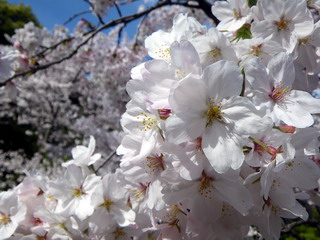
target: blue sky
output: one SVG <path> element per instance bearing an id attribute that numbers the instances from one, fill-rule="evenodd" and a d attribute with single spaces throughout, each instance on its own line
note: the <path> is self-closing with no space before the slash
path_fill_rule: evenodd
<path id="1" fill-rule="evenodd" d="M 49 30 L 52 30 L 55 24 L 62 24 L 72 16 L 75 14 L 89 9 L 89 4 L 82 0 L 8 0 L 9 3 L 15 4 L 19 4 L 30 5 L 34 14 L 36 15 L 41 24 Z M 138 1 L 121 8 L 124 15 L 129 14 L 135 13 L 137 11 L 137 7 L 144 1 Z M 108 15 L 104 17 L 104 21 L 108 23 L 108 19 L 118 17 L 118 13 L 116 11 L 114 7 L 107 12 Z M 98 22 L 97 18 L 92 14 L 91 13 L 80 16 L 95 24 L 99 23 Z M 131 38 L 136 30 L 137 22 L 129 25 L 126 30 Z M 72 31 L 80 17 L 72 21 L 72 22 L 66 26 Z"/>

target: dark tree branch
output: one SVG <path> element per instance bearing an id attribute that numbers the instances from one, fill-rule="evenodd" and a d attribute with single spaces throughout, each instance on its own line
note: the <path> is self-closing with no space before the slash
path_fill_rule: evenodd
<path id="1" fill-rule="evenodd" d="M 216 25 L 218 25 L 220 21 L 214 16 L 211 10 L 212 6 L 211 3 L 210 3 L 206 0 L 198 0 L 199 6 L 205 13 L 208 17 L 212 19 Z"/>
<path id="2" fill-rule="evenodd" d="M 211 15 L 213 16 L 211 12 L 211 4 L 204 0 L 198 0 L 199 6 L 190 5 L 188 2 L 174 2 L 170 0 L 163 0 L 165 1 L 160 1 L 155 5 L 145 10 L 138 13 L 116 19 L 100 26 L 85 33 L 84 36 L 90 35 L 86 39 L 77 46 L 74 50 L 64 57 L 46 64 L 39 65 L 32 68 L 26 71 L 18 73 L 11 77 L 5 81 L 0 83 L 0 87 L 4 86 L 10 81 L 16 78 L 28 75 L 33 74 L 41 70 L 43 70 L 72 58 L 79 50 L 82 47 L 95 37 L 96 34 L 104 30 L 122 23 L 122 24 L 126 25 L 132 21 L 140 18 L 141 17 L 146 15 L 155 10 L 165 6 L 178 5 L 188 7 L 201 9 L 206 12 L 210 11 Z M 62 44 L 73 40 L 75 37 L 70 37 L 60 41 L 52 46 L 45 49 L 35 56 L 42 56 L 50 50 L 53 50 Z M 88 0 L 83 0 L 91 4 Z"/>

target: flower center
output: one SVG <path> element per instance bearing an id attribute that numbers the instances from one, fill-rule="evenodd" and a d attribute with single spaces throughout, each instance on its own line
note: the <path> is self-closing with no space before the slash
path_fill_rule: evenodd
<path id="1" fill-rule="evenodd" d="M 177 80 L 181 80 L 187 76 L 187 73 L 184 71 L 180 70 L 176 70 L 175 73 L 175 77 Z"/>
<path id="2" fill-rule="evenodd" d="M 275 147 L 266 145 L 263 141 L 265 140 L 263 138 L 259 140 L 255 139 L 251 137 L 248 138 L 254 143 L 254 151 L 258 153 L 261 157 L 263 153 L 268 153 L 271 157 L 271 159 L 269 160 L 273 161 L 278 153 L 282 153 L 281 149 L 281 145 L 277 150 Z"/>
<path id="3" fill-rule="evenodd" d="M 307 37 L 305 38 L 299 39 L 299 43 L 300 45 L 302 44 L 306 45 L 304 44 L 308 44 L 309 40 L 309 38 Z"/>
<path id="4" fill-rule="evenodd" d="M 241 12 L 236 10 L 234 10 L 233 13 L 234 18 L 238 20 L 239 19 L 242 17 L 241 14 Z"/>
<path id="5" fill-rule="evenodd" d="M 288 20 L 284 19 L 284 16 L 282 16 L 280 20 L 281 21 L 276 21 L 275 23 L 278 27 L 278 31 L 284 30 L 288 30 L 288 25 L 290 22 L 290 20 Z"/>
<path id="6" fill-rule="evenodd" d="M 11 221 L 9 216 L 6 215 L 1 212 L 0 213 L 0 223 L 1 225 L 5 225 L 9 223 Z"/>
<path id="7" fill-rule="evenodd" d="M 147 182 L 146 184 L 143 183 L 139 183 L 140 187 L 137 189 L 132 191 L 133 193 L 133 197 L 137 200 L 135 201 L 140 201 L 145 194 L 148 188 L 151 183 L 152 182 Z"/>
<path id="8" fill-rule="evenodd" d="M 122 231 L 122 228 L 117 227 L 115 231 L 112 232 L 112 233 L 115 237 L 115 239 L 122 239 L 125 235 L 126 237 L 126 233 Z"/>
<path id="9" fill-rule="evenodd" d="M 170 58 L 170 49 L 167 44 L 163 44 L 162 47 L 163 48 L 161 48 L 154 52 L 156 53 L 159 58 L 165 60 L 169 60 Z"/>
<path id="10" fill-rule="evenodd" d="M 140 119 L 143 126 L 136 126 L 142 131 L 147 131 L 153 128 L 157 123 L 158 122 L 156 117 L 152 115 L 149 115 L 145 113 L 141 113 L 139 114 L 138 114 L 137 118 L 139 121 Z"/>
<path id="11" fill-rule="evenodd" d="M 261 50 L 262 44 L 254 46 L 251 46 L 251 49 L 249 53 L 253 55 L 254 56 L 259 56 L 260 55 L 262 51 Z"/>
<path id="12" fill-rule="evenodd" d="M 146 165 L 151 174 L 152 174 L 158 171 L 162 171 L 165 170 L 163 162 L 163 154 L 161 153 L 160 155 L 152 156 L 148 156 L 146 159 Z"/>
<path id="13" fill-rule="evenodd" d="M 79 197 L 85 193 L 79 188 L 75 188 L 77 189 L 73 189 L 72 192 L 73 196 L 75 197 Z"/>
<path id="14" fill-rule="evenodd" d="M 33 218 L 33 221 L 34 225 L 37 225 L 35 226 L 39 225 L 43 224 L 43 223 L 40 218 L 35 218 L 37 217 Z"/>
<path id="15" fill-rule="evenodd" d="M 208 103 L 208 108 L 206 112 L 207 119 L 206 126 L 207 127 L 213 123 L 213 121 L 217 120 L 219 121 L 223 121 L 223 117 L 221 115 L 225 113 L 221 111 L 222 106 L 220 105 L 222 104 L 216 105 L 214 103 L 214 98 L 210 98 L 209 105 Z"/>
<path id="16" fill-rule="evenodd" d="M 212 199 L 211 194 L 212 194 L 211 187 L 212 189 L 212 184 L 210 183 L 214 180 L 210 177 L 206 176 L 205 172 L 204 174 L 203 172 L 202 177 L 200 180 L 200 185 L 198 189 L 199 193 L 205 197 L 210 198 L 208 199 Z"/>
<path id="17" fill-rule="evenodd" d="M 110 210 L 111 205 L 115 204 L 114 203 L 114 202 L 108 199 L 105 199 L 104 203 L 103 203 L 99 206 L 104 207 L 107 209 L 108 213 Z"/>
<path id="18" fill-rule="evenodd" d="M 279 86 L 273 87 L 272 91 L 269 95 L 269 96 L 274 102 L 278 102 L 283 100 L 287 94 L 291 91 L 291 87 L 287 87 L 282 84 L 277 85 Z"/>
<path id="19" fill-rule="evenodd" d="M 215 61 L 217 57 L 221 56 L 221 49 L 217 47 L 215 47 L 215 48 L 209 51 L 209 55 L 210 55 L 213 61 Z"/>

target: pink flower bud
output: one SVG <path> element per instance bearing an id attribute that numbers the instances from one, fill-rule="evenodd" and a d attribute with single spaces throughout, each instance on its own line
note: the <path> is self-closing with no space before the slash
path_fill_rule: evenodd
<path id="1" fill-rule="evenodd" d="M 158 111 L 160 119 L 165 120 L 169 117 L 172 111 L 170 110 L 172 109 L 159 109 Z"/>
<path id="2" fill-rule="evenodd" d="M 284 133 L 292 133 L 292 135 L 295 131 L 297 129 L 293 126 L 275 126 L 274 129 L 276 129 Z"/>

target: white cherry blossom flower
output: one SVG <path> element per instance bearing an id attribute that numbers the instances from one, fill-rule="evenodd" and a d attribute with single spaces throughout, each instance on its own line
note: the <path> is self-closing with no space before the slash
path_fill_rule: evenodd
<path id="1" fill-rule="evenodd" d="M 265 107 L 270 114 L 271 117 L 276 124 L 282 121 L 288 125 L 302 128 L 307 127 L 312 125 L 314 121 L 311 114 L 320 112 L 320 100 L 312 97 L 309 93 L 302 91 L 292 90 L 292 85 L 295 78 L 295 72 L 293 63 L 291 57 L 285 53 L 280 53 L 270 60 L 267 68 L 263 67 L 256 58 L 246 66 L 246 77 L 252 86 L 253 92 L 253 100 L 254 104 L 260 107 Z"/>
<path id="2" fill-rule="evenodd" d="M 81 145 L 76 147 L 72 149 L 72 154 L 73 160 L 71 160 L 67 162 L 62 164 L 65 168 L 66 167 L 72 164 L 79 166 L 88 166 L 93 164 L 98 161 L 101 157 L 101 154 L 98 153 L 94 154 L 96 142 L 93 136 L 90 136 L 90 139 L 88 147 L 83 146 Z"/>
<path id="3" fill-rule="evenodd" d="M 248 5 L 248 1 L 246 0 L 230 0 L 226 1 L 215 1 L 214 6 L 212 6 L 212 12 L 221 22 L 217 25 L 218 30 L 235 31 L 242 27 L 243 25 L 244 24 L 249 22 L 251 18 L 250 9 Z"/>
<path id="4" fill-rule="evenodd" d="M 76 215 L 79 219 L 83 220 L 92 214 L 94 210 L 94 206 L 91 198 L 94 193 L 101 187 L 99 183 L 102 179 L 94 174 L 87 175 L 80 167 L 74 165 L 70 165 L 67 169 L 64 180 L 63 178 L 55 182 L 51 182 L 49 186 L 49 193 L 58 199 L 58 204 L 55 212 L 64 213 L 68 215 Z"/>
<path id="5" fill-rule="evenodd" d="M 6 192 L 1 192 L 0 195 L 0 238 L 2 239 L 6 239 L 10 237 L 15 231 L 20 223 L 21 222 L 25 219 L 26 211 L 26 206 L 19 202 L 17 197 L 15 193 L 12 191 L 8 191 Z"/>
<path id="6" fill-rule="evenodd" d="M 261 9 L 263 16 L 265 20 L 253 23 L 251 28 L 253 36 L 260 37 L 272 40 L 277 42 L 281 44 L 283 48 L 284 48 L 290 52 L 292 52 L 297 42 L 297 39 L 306 37 L 312 32 L 313 28 L 313 19 L 310 12 L 307 8 L 306 1 L 304 0 L 261 0 L 261 4 L 257 6 L 262 8 Z"/>
<path id="7" fill-rule="evenodd" d="M 242 164 L 244 157 L 242 150 L 242 142 L 241 135 L 249 135 L 260 131 L 267 127 L 271 122 L 267 119 L 263 119 L 253 105 L 248 99 L 239 96 L 241 92 L 243 78 L 239 68 L 234 63 L 226 61 L 220 61 L 209 66 L 205 69 L 201 79 L 189 77 L 184 80 L 173 90 L 170 101 L 174 114 L 166 120 L 166 127 L 168 140 L 178 144 L 202 137 L 202 148 L 206 156 L 214 169 L 220 173 L 225 172 L 231 167 L 233 169 L 238 169 Z"/>
<path id="8" fill-rule="evenodd" d="M 155 59 L 161 59 L 171 63 L 170 51 L 170 47 L 173 42 L 177 41 L 186 40 L 190 40 L 195 37 L 205 34 L 206 30 L 206 27 L 202 26 L 196 19 L 192 17 L 188 17 L 187 14 L 179 14 L 175 16 L 173 22 L 173 26 L 171 32 L 167 32 L 160 30 L 154 33 L 145 40 L 145 46 L 148 50 L 149 56 Z"/>

